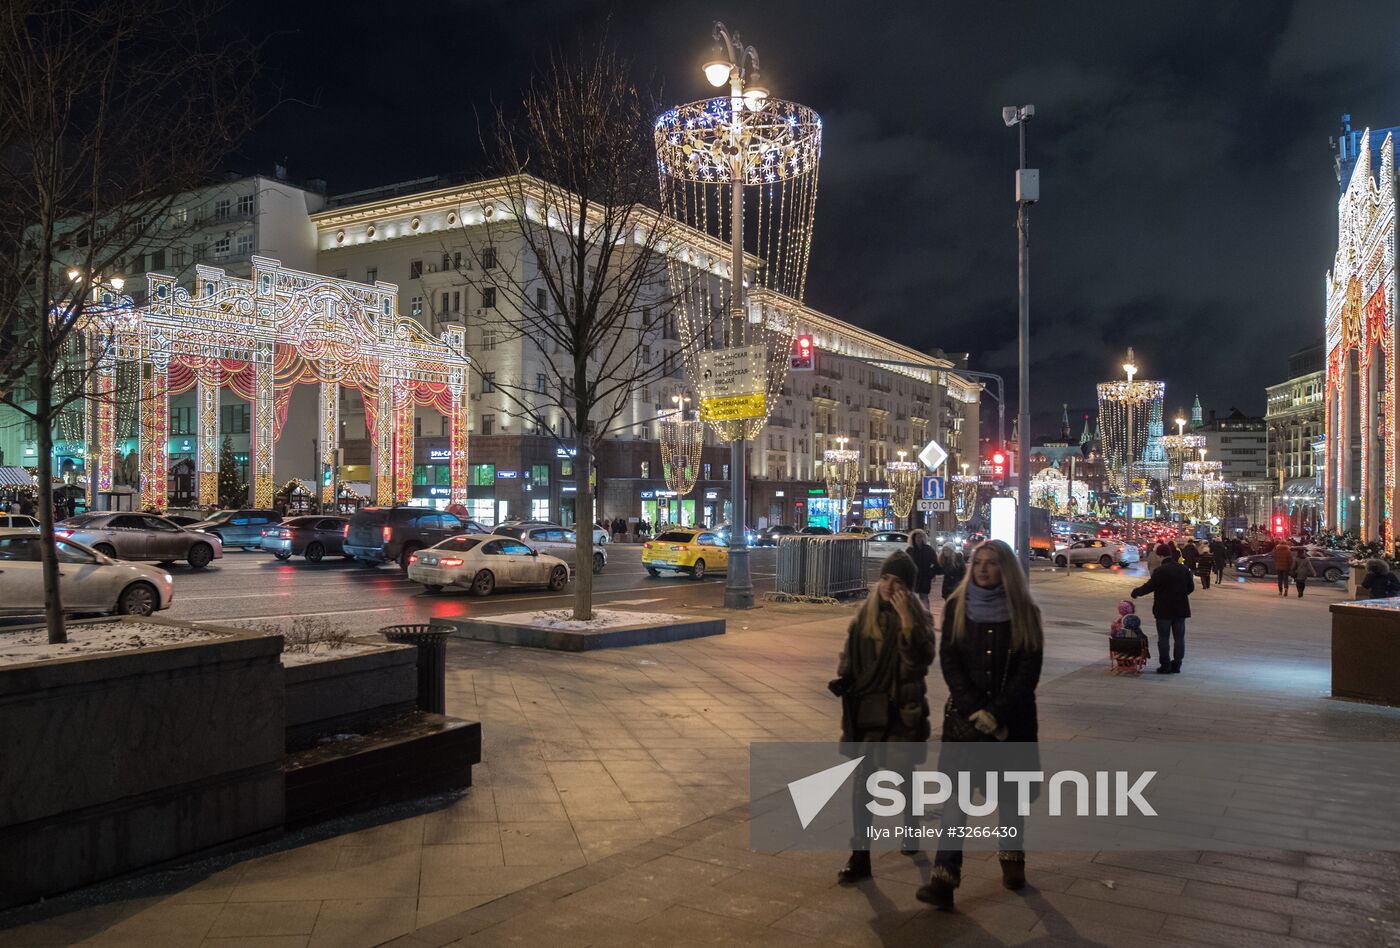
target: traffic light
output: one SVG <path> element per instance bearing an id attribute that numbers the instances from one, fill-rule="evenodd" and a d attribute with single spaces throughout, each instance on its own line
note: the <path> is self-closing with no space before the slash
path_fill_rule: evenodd
<path id="1" fill-rule="evenodd" d="M 1273 529 L 1272 531 L 1275 536 L 1283 536 L 1287 533 L 1286 526 L 1286 519 L 1284 515 L 1278 514 L 1273 515 Z"/>
<path id="2" fill-rule="evenodd" d="M 1005 481 L 1007 473 L 1007 455 L 1003 450 L 997 449 L 991 454 L 991 473 L 993 480 L 999 484 Z"/>
<path id="3" fill-rule="evenodd" d="M 790 371 L 811 371 L 814 367 L 814 356 L 813 341 L 810 335 L 804 334 L 797 337 L 794 341 L 790 363 Z"/>

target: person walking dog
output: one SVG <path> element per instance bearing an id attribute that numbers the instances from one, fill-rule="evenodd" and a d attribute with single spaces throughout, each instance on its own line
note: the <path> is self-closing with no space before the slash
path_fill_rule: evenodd
<path id="1" fill-rule="evenodd" d="M 883 562 L 880 579 L 851 623 L 838 666 L 838 677 L 827 686 L 843 700 L 842 742 L 927 742 L 931 731 L 925 680 L 936 651 L 928 613 L 915 602 L 913 590 L 918 573 L 913 559 L 903 551 L 896 551 Z M 870 851 L 860 847 L 860 829 L 870 815 L 857 805 L 852 853 L 846 865 L 838 874 L 838 882 L 850 884 L 871 876 Z M 858 784 L 864 786 L 864 774 Z"/>
<path id="2" fill-rule="evenodd" d="M 1147 582 L 1131 591 L 1131 596 L 1135 598 L 1153 593 L 1153 615 L 1157 626 L 1159 646 L 1159 674 L 1179 673 L 1184 655 L 1186 620 L 1191 615 L 1189 597 L 1196 587 L 1191 573 L 1179 562 L 1164 555 L 1164 561 L 1152 574 Z"/>
<path id="3" fill-rule="evenodd" d="M 1043 663 L 1044 637 L 1040 611 L 1030 596 L 1026 580 L 1011 548 L 1001 540 L 988 540 L 976 546 L 967 575 L 944 605 L 939 663 L 950 694 L 944 710 L 940 769 L 959 756 L 958 745 L 987 741 L 1019 742 L 1032 752 L 1039 735 L 1035 695 Z M 959 807 L 944 807 L 943 833 L 930 880 L 915 893 L 919 899 L 947 912 L 953 909 L 954 892 L 960 883 L 963 854 L 959 839 L 947 837 L 949 828 L 963 826 L 965 817 Z M 998 853 L 1004 887 L 1014 891 L 1025 886 L 1025 850 L 1005 848 Z M 1000 825 L 1016 828 L 1013 845 L 1021 846 L 1021 820 L 1012 805 L 1010 812 L 997 811 Z M 998 787 L 998 800 L 1016 800 L 1014 789 L 1008 784 Z M 1021 769 L 1035 770 L 1039 753 L 1028 753 L 1027 767 Z"/>

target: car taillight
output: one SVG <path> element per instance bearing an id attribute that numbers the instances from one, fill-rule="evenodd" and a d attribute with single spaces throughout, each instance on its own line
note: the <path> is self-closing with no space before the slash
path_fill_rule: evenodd
<path id="1" fill-rule="evenodd" d="M 684 545 L 673 545 L 671 548 L 672 551 L 678 551 L 682 552 L 688 550 L 688 547 Z"/>
<path id="2" fill-rule="evenodd" d="M 409 564 L 412 564 L 418 562 L 419 558 L 418 554 L 416 552 L 410 554 L 409 559 Z"/>
<path id="3" fill-rule="evenodd" d="M 56 536 L 66 538 L 72 535 L 73 531 L 69 529 L 55 529 L 54 533 Z"/>
<path id="4" fill-rule="evenodd" d="M 291 539 L 293 535 L 291 530 L 282 529 L 284 530 L 279 530 L 278 535 L 279 538 L 287 539 Z"/>
<path id="5" fill-rule="evenodd" d="M 463 561 L 461 558 L 453 557 L 442 557 L 438 562 L 440 566 L 454 567 L 462 565 Z"/>
<path id="6" fill-rule="evenodd" d="M 644 550 L 648 550 L 651 548 L 651 544 L 649 542 L 645 542 L 647 543 L 644 543 Z"/>
<path id="7" fill-rule="evenodd" d="M 350 527 L 348 521 L 343 528 L 342 534 L 344 538 L 348 538 L 349 531 Z"/>
<path id="8" fill-rule="evenodd" d="M 392 532 L 391 527 L 386 525 L 382 530 L 382 541 L 387 544 L 390 541 Z"/>

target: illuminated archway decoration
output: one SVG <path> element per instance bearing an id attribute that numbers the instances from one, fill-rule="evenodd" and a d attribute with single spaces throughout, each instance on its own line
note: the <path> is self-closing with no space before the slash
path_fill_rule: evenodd
<path id="1" fill-rule="evenodd" d="M 1369 128 L 1361 135 L 1351 177 L 1338 204 L 1339 239 L 1333 267 L 1326 277 L 1327 309 L 1324 327 L 1327 358 L 1324 527 L 1341 532 L 1353 532 L 1368 540 L 1381 540 L 1389 549 L 1395 542 L 1397 446 L 1394 412 L 1397 378 L 1394 314 L 1395 286 L 1395 170 L 1393 137 L 1387 133 L 1375 157 Z"/>
<path id="2" fill-rule="evenodd" d="M 339 440 L 338 387 L 356 388 L 363 396 L 368 430 L 374 433 L 375 501 L 385 505 L 411 497 L 414 407 L 431 405 L 449 419 L 450 502 L 465 504 L 467 496 L 468 367 L 463 329 L 450 327 L 435 340 L 416 322 L 398 315 L 396 286 L 385 283 L 368 285 L 282 267 L 278 260 L 254 256 L 249 279 L 234 278 L 218 268 L 197 266 L 193 289 L 177 285 L 172 276 L 147 274 L 149 304 L 138 309 L 127 296 L 114 301 L 118 315 L 90 323 L 88 332 L 102 357 L 93 381 L 97 477 L 90 479 L 94 509 L 100 492 L 110 490 L 116 437 L 112 399 L 118 365 L 135 362 L 140 372 L 139 416 L 141 503 L 145 508 L 165 508 L 170 396 L 195 390 L 198 422 L 198 491 L 202 504 L 217 501 L 220 390 L 225 387 L 252 403 L 250 467 L 253 506 L 271 507 L 274 494 L 274 449 L 296 384 L 319 385 L 319 480 L 323 500 L 329 500 Z"/>

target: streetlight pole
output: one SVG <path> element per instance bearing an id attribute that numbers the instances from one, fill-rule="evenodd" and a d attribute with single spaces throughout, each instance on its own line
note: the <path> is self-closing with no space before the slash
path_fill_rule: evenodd
<path id="1" fill-rule="evenodd" d="M 1028 206 L 1039 199 L 1039 170 L 1026 168 L 1026 124 L 1035 114 L 1034 104 L 1017 107 L 1003 107 L 1002 114 L 1004 124 L 1019 128 L 1019 157 L 1015 191 L 1017 210 L 1018 256 L 1018 357 L 1019 361 L 1018 426 L 1021 440 L 1017 450 L 1017 554 L 1023 569 L 1029 574 L 1030 550 L 1029 525 L 1030 486 L 1026 450 L 1030 437 L 1029 388 L 1029 293 Z"/>

